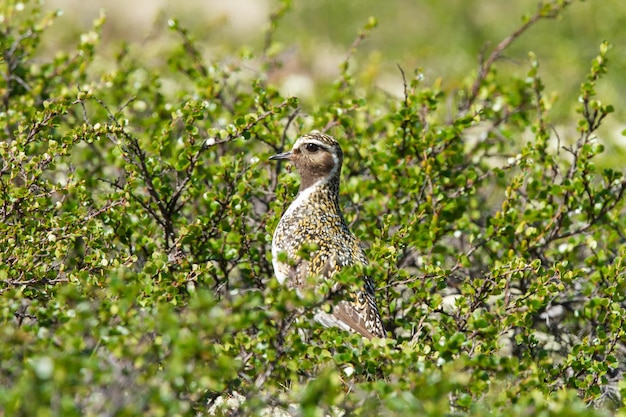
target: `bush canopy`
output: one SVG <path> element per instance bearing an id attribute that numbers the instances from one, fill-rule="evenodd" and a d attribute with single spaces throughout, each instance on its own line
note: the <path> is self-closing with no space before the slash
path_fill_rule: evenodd
<path id="1" fill-rule="evenodd" d="M 437 82 L 427 85 L 420 69 L 399 68 L 397 76 L 404 93 L 398 98 L 363 82 L 362 70 L 351 57 L 377 25 L 372 17 L 355 36 L 335 82 L 319 85 L 314 105 L 284 96 L 269 74 L 282 66 L 281 57 L 273 48 L 273 35 L 290 6 L 284 1 L 271 16 L 263 48 L 208 58 L 190 30 L 171 19 L 159 62 L 144 60 L 141 48 L 122 43 L 110 59 L 102 59 L 100 45 L 104 16 L 64 51 L 51 54 L 40 47 L 58 14 L 41 12 L 37 3 L 7 0 L 0 9 L 0 414 L 32 416 L 73 415 L 233 415 L 580 416 L 625 415 L 623 382 L 626 314 L 624 172 L 603 164 L 604 141 L 596 133 L 613 108 L 597 99 L 595 91 L 607 69 L 611 45 L 603 41 L 580 84 L 578 109 L 567 125 L 554 126 L 549 115 L 556 96 L 547 93 L 538 71 L 540 62 L 529 52 L 523 77 L 497 72 L 503 52 L 537 22 L 561 16 L 571 1 L 546 1 L 503 41 L 485 52 L 475 73 L 455 91 L 445 93 Z M 345 152 L 340 199 L 350 228 L 366 246 L 370 265 L 347 268 L 334 278 L 350 284 L 359 273 L 368 273 L 377 284 L 377 299 L 389 338 L 372 340 L 314 323 L 311 312 L 330 295 L 322 293 L 299 295 L 277 283 L 271 265 L 271 237 L 278 220 L 297 192 L 299 178 L 291 171 L 266 159 L 289 148 L 298 136 L 316 128 L 335 136 Z"/>

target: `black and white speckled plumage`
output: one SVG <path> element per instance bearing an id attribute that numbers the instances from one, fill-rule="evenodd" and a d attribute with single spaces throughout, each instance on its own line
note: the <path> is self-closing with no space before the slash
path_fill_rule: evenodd
<path id="1" fill-rule="evenodd" d="M 272 247 L 273 265 L 278 280 L 293 288 L 302 288 L 311 277 L 331 277 L 343 267 L 357 263 L 366 264 L 367 259 L 357 240 L 347 227 L 339 205 L 339 192 L 340 174 L 343 156 L 340 146 L 333 137 L 314 131 L 298 139 L 291 151 L 274 156 L 270 159 L 285 159 L 291 161 L 296 167 L 301 177 L 301 183 L 298 195 L 283 215 L 273 235 Z M 350 301 L 341 301 L 334 306 L 331 313 L 316 312 L 315 319 L 326 326 L 336 326 L 346 330 L 359 333 L 366 337 L 385 337 L 385 333 L 375 300 L 373 283 L 369 277 L 363 275 L 363 287 L 354 291 L 354 299 Z M 284 252 L 289 262 L 279 262 L 279 254 Z M 300 254 L 308 248 L 312 248 L 305 260 Z M 334 288 L 342 288 L 338 282 Z"/>

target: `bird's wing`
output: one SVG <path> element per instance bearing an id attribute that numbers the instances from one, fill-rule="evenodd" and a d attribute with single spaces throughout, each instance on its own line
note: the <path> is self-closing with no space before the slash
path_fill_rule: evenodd
<path id="1" fill-rule="evenodd" d="M 378 312 L 370 310 L 372 307 L 367 301 L 365 305 L 361 305 L 357 302 L 340 301 L 333 309 L 332 314 L 339 320 L 346 324 L 354 331 L 368 338 L 378 337 L 383 338 L 385 334 Z"/>
<path id="2" fill-rule="evenodd" d="M 354 300 L 342 300 L 333 306 L 332 313 L 328 314 L 320 310 L 315 314 L 315 318 L 318 322 L 327 327 L 333 326 L 358 333 L 368 338 L 379 337 L 384 339 L 385 333 L 375 300 L 373 283 L 369 277 L 363 276 L 364 287 L 354 294 Z M 290 266 L 288 283 L 291 288 L 301 289 L 310 288 L 311 276 L 324 277 L 331 277 L 340 270 L 342 265 L 338 265 L 335 258 L 331 257 L 320 263 L 318 259 L 307 260 L 299 258 Z M 332 287 L 331 292 L 336 293 L 347 290 L 341 283 L 336 282 Z M 312 274 L 310 269 L 317 270 L 317 274 Z"/>

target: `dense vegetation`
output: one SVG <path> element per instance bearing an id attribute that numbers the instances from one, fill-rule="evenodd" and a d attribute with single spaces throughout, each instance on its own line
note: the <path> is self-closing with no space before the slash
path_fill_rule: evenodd
<path id="1" fill-rule="evenodd" d="M 377 25 L 372 18 L 357 35 L 335 83 L 324 87 L 314 106 L 303 106 L 296 97 L 283 97 L 265 74 L 281 66 L 280 57 L 272 53 L 273 35 L 288 7 L 273 12 L 263 48 L 220 59 L 204 58 L 192 35 L 175 20 L 170 21 L 171 37 L 160 62 L 145 63 L 140 51 L 122 44 L 113 60 L 95 65 L 104 17 L 67 52 L 43 55 L 38 48 L 55 19 L 32 4 L 9 0 L 0 4 L 1 77 L 0 84 L 0 415 L 190 415 L 216 413 L 243 415 L 290 412 L 302 415 L 381 415 L 570 416 L 623 415 L 626 294 L 623 259 L 626 249 L 623 172 L 602 165 L 603 140 L 595 133 L 613 108 L 597 99 L 595 91 L 607 69 L 611 45 L 603 42 L 580 85 L 578 110 L 567 127 L 555 128 L 549 119 L 553 96 L 545 93 L 535 56 L 530 52 L 523 78 L 497 72 L 500 54 L 537 22 L 560 16 L 570 1 L 547 2 L 499 45 L 488 51 L 469 83 L 450 94 L 424 82 L 420 70 L 398 69 L 404 93 L 400 99 L 363 84 L 349 57 Z M 297 176 L 266 158 L 291 146 L 299 134 L 315 129 L 327 131 L 339 140 L 346 154 L 341 199 L 353 231 L 368 246 L 369 272 L 378 285 L 378 301 L 390 338 L 371 341 L 334 329 L 321 328 L 310 319 L 324 292 L 299 298 L 274 280 L 269 249 L 274 226 L 297 191 Z M 341 273 L 336 279 L 352 281 L 356 267 Z"/>

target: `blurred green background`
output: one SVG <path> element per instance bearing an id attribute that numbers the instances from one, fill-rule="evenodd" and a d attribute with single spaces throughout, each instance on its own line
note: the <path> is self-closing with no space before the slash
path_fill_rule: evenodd
<path id="1" fill-rule="evenodd" d="M 398 64 L 409 74 L 416 68 L 423 68 L 427 84 L 440 80 L 444 89 L 449 91 L 459 87 L 464 79 L 474 76 L 481 51 L 489 51 L 522 24 L 523 17 L 535 13 L 540 3 L 535 0 L 392 0 L 385 2 L 370 0 L 351 1 L 341 0 L 295 1 L 278 26 L 273 49 L 285 65 L 269 75 L 283 89 L 283 93 L 297 95 L 305 101 L 314 102 L 316 89 L 325 82 L 335 79 L 351 45 L 370 16 L 378 19 L 378 28 L 360 45 L 352 64 L 366 75 L 368 84 L 394 95 L 403 93 Z M 626 113 L 625 87 L 626 53 L 626 2 L 622 0 L 574 1 L 560 19 L 540 21 L 507 50 L 498 65 L 498 73 L 504 76 L 524 76 L 528 68 L 528 52 L 533 51 L 537 56 L 548 94 L 555 92 L 560 97 L 552 111 L 555 122 L 566 123 L 574 117 L 580 83 L 584 80 L 591 59 L 596 56 L 601 40 L 608 40 L 613 46 L 610 56 L 609 74 L 600 83 L 598 94 L 603 103 L 615 105 L 616 112 L 599 133 L 617 145 L 626 144 L 621 134 Z M 143 46 L 167 30 L 167 19 L 176 18 L 206 45 L 207 58 L 224 58 L 246 46 L 259 53 L 263 47 L 270 14 L 281 6 L 282 2 L 269 0 L 183 0 L 179 1 L 151 0 L 124 1 L 118 0 L 53 0 L 46 3 L 46 7 L 63 9 L 62 24 L 54 25 L 57 36 L 50 48 L 60 47 L 88 28 L 101 9 L 106 9 L 107 19 L 104 36 L 105 47 L 113 47 L 123 40 Z M 159 56 L 159 43 L 151 42 L 145 52 L 147 59 Z"/>

